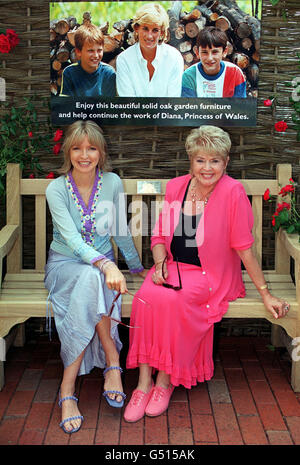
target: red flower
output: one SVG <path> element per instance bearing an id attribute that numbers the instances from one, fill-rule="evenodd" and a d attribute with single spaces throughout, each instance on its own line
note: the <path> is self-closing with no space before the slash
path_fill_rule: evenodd
<path id="1" fill-rule="evenodd" d="M 286 202 L 282 202 L 281 205 L 279 202 L 276 210 L 277 213 L 280 213 L 285 207 L 288 211 L 290 208 L 290 204 Z"/>
<path id="2" fill-rule="evenodd" d="M 0 52 L 3 53 L 9 53 L 11 49 L 11 45 L 9 40 L 7 36 L 3 34 L 0 34 Z"/>
<path id="3" fill-rule="evenodd" d="M 290 177 L 289 182 L 294 183 L 296 182 L 291 178 Z"/>
<path id="4" fill-rule="evenodd" d="M 291 185 L 287 185 L 285 186 L 280 190 L 279 195 L 283 196 L 283 197 L 289 194 L 289 193 L 293 193 L 295 191 L 295 187 Z"/>
<path id="5" fill-rule="evenodd" d="M 271 189 L 267 188 L 263 196 L 264 200 L 267 201 L 270 199 L 270 190 Z"/>
<path id="6" fill-rule="evenodd" d="M 54 145 L 53 149 L 53 153 L 56 155 L 60 152 L 61 146 L 62 144 L 60 143 L 58 143 Z"/>
<path id="7" fill-rule="evenodd" d="M 272 106 L 273 101 L 271 99 L 267 99 L 263 101 L 264 105 L 265 106 Z"/>
<path id="8" fill-rule="evenodd" d="M 33 174 L 32 172 L 29 176 L 30 180 L 31 179 L 35 178 L 34 172 Z"/>
<path id="9" fill-rule="evenodd" d="M 28 135 L 31 139 L 33 136 L 33 135 L 32 131 L 30 131 L 29 130 Z"/>
<path id="10" fill-rule="evenodd" d="M 279 132 L 285 132 L 287 128 L 288 127 L 286 122 L 284 121 L 279 121 L 274 124 L 274 126 L 276 131 Z"/>
<path id="11" fill-rule="evenodd" d="M 275 226 L 275 217 L 273 217 L 272 220 L 272 226 Z"/>
<path id="12" fill-rule="evenodd" d="M 46 177 L 46 179 L 54 179 L 55 176 L 53 172 L 50 172 Z"/>
<path id="13" fill-rule="evenodd" d="M 61 138 L 63 134 L 63 131 L 60 129 L 59 129 L 55 132 L 54 139 L 52 139 L 56 142 L 58 142 Z"/>
<path id="14" fill-rule="evenodd" d="M 19 44 L 20 40 L 18 36 L 15 31 L 11 29 L 7 29 L 6 31 L 6 35 L 9 41 L 11 48 L 11 49 L 15 47 Z"/>

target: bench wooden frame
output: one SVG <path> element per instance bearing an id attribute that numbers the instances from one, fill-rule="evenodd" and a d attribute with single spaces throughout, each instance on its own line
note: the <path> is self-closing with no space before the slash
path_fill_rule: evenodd
<path id="1" fill-rule="evenodd" d="M 45 317 L 47 292 L 43 284 L 46 255 L 46 207 L 45 190 L 51 179 L 22 179 L 19 164 L 7 164 L 7 224 L 0 232 L 0 277 L 2 277 L 2 260 L 7 255 L 7 272 L 2 283 L 0 282 L 0 390 L 4 384 L 4 365 L 6 350 L 6 336 L 15 325 L 23 323 L 30 317 Z M 278 333 L 277 329 L 281 326 L 289 337 L 300 342 L 300 248 L 297 236 L 280 231 L 275 237 L 275 269 L 264 273 L 272 293 L 288 300 L 291 306 L 288 316 L 277 321 L 266 310 L 255 287 L 244 271 L 244 277 L 247 293 L 245 298 L 231 302 L 225 318 L 264 318 L 273 323 L 273 344 L 278 344 Z M 291 165 L 285 164 L 277 166 L 277 180 L 241 180 L 249 196 L 251 196 L 255 222 L 253 233 L 255 237 L 255 251 L 260 264 L 262 255 L 262 215 L 263 193 L 268 186 L 272 195 L 278 195 L 280 185 L 285 185 L 291 176 Z M 35 249 L 35 270 L 22 269 L 22 196 L 35 196 L 35 210 L 36 214 L 35 227 L 36 234 Z M 135 224 L 142 219 L 142 199 L 149 194 L 137 194 L 137 179 L 124 179 L 124 189 L 141 208 L 135 208 Z M 293 357 L 292 364 L 291 385 L 296 392 L 300 392 L 300 363 Z M 162 205 L 167 180 L 156 180 L 161 182 L 161 193 L 156 195 L 155 209 L 157 215 Z M 130 317 L 132 297 L 127 295 L 123 297 L 122 312 L 123 317 Z M 129 290 L 134 292 L 141 284 L 141 278 L 127 273 Z M 133 237 L 142 261 L 142 234 Z M 290 275 L 290 257 L 295 260 L 295 285 Z"/>

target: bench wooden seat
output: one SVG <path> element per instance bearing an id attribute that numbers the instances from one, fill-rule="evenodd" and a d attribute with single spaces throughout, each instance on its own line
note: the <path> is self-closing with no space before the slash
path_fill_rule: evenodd
<path id="1" fill-rule="evenodd" d="M 44 287 L 44 268 L 46 261 L 46 207 L 45 190 L 50 180 L 22 179 L 19 165 L 9 164 L 7 175 L 7 224 L 0 232 L 0 267 L 4 256 L 7 256 L 7 272 L 0 287 L 0 361 L 2 372 L 0 376 L 0 390 L 4 383 L 5 337 L 13 326 L 24 322 L 30 317 L 45 317 L 46 311 L 47 291 Z M 300 340 L 300 285 L 299 281 L 300 247 L 297 236 L 280 231 L 275 237 L 275 269 L 264 272 L 270 289 L 273 294 L 289 301 L 291 306 L 288 314 L 284 319 L 276 320 L 266 310 L 254 285 L 245 271 L 243 273 L 247 296 L 231 303 L 224 318 L 263 318 L 273 323 L 273 343 L 276 343 L 278 332 L 276 328 L 282 327 L 290 338 Z M 248 194 L 251 198 L 255 221 L 253 233 L 255 238 L 255 251 L 258 259 L 261 263 L 262 251 L 262 217 L 263 193 L 268 186 L 273 196 L 279 192 L 279 184 L 284 185 L 291 176 L 291 165 L 277 165 L 277 180 L 241 180 Z M 35 270 L 22 269 L 22 219 L 21 196 L 34 195 L 36 215 L 35 222 L 36 233 L 35 250 Z M 128 179 L 124 181 L 124 190 L 136 202 L 133 217 L 135 224 L 142 223 L 143 207 L 143 199 L 150 194 L 137 194 L 137 179 Z M 292 376 L 291 383 L 294 390 L 300 393 L 300 362 L 295 359 L 292 363 Z M 129 291 L 134 293 L 141 285 L 143 279 L 124 270 L 127 280 Z M 161 183 L 161 192 L 155 195 L 156 218 L 160 210 L 167 180 L 154 180 Z M 132 296 L 124 295 L 122 303 L 122 317 L 129 318 L 131 309 Z M 140 231 L 133 238 L 143 263 L 143 238 Z M 294 280 L 290 274 L 290 257 L 294 259 Z M 114 246 L 116 257 L 118 252 Z"/>

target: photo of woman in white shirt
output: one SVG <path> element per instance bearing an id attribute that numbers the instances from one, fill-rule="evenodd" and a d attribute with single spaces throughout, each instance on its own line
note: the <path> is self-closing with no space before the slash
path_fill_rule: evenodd
<path id="1" fill-rule="evenodd" d="M 182 76 L 184 69 L 184 61 L 179 51 L 175 48 L 165 43 L 169 25 L 169 16 L 161 5 L 154 3 L 149 3 L 138 9 L 133 19 L 133 28 L 135 33 L 136 43 L 125 50 L 117 57 L 116 66 L 116 76 L 117 92 L 120 97 L 181 97 Z"/>

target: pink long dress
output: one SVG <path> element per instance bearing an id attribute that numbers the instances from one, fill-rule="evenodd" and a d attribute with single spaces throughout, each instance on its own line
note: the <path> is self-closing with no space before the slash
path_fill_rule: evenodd
<path id="1" fill-rule="evenodd" d="M 180 262 L 179 267 L 182 283 L 182 289 L 177 291 L 153 284 L 151 277 L 154 267 L 149 272 L 137 295 L 148 303 L 148 306 L 137 299 L 133 300 L 131 323 L 135 328 L 130 330 L 129 350 L 127 358 L 127 368 L 136 368 L 141 363 L 146 363 L 155 369 L 164 371 L 170 375 L 170 382 L 175 386 L 182 385 L 188 388 L 213 376 L 214 367 L 212 354 L 213 348 L 213 335 L 214 323 L 221 320 L 228 307 L 228 302 L 245 296 L 245 288 L 242 280 L 241 261 L 236 251 L 250 248 L 254 241 L 251 232 L 253 225 L 253 215 L 250 202 L 241 183 L 224 174 L 218 182 L 206 206 L 197 229 L 196 239 L 201 267 Z M 165 245 L 168 257 L 168 282 L 174 285 L 178 284 L 177 268 L 170 249 L 174 231 L 178 222 L 181 206 L 188 183 L 191 178 L 189 174 L 172 180 L 168 183 L 162 212 L 155 226 L 151 240 L 151 248 L 160 243 Z"/>

